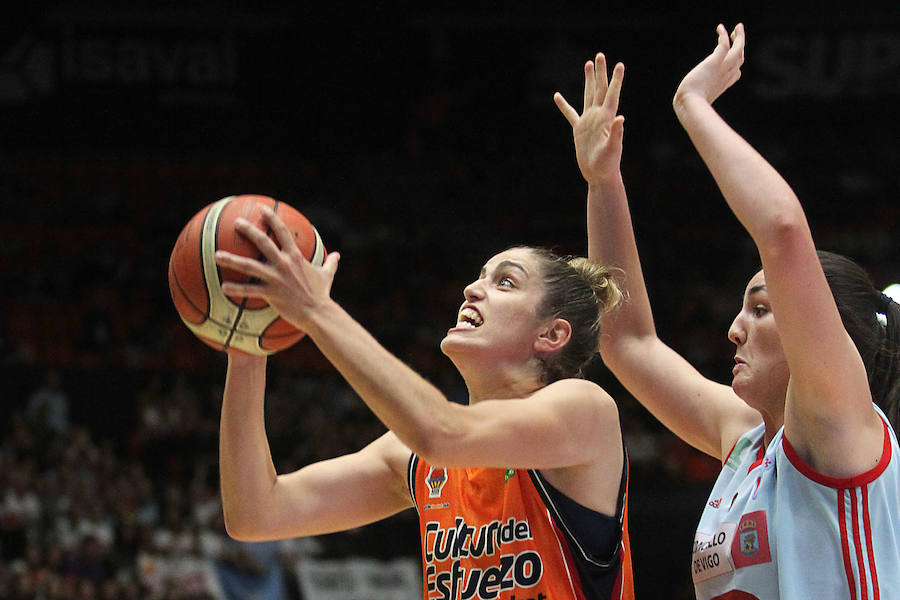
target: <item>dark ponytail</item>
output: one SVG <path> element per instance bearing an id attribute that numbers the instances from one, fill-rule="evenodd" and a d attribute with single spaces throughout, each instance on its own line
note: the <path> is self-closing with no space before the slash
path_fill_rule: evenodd
<path id="1" fill-rule="evenodd" d="M 845 328 L 856 346 L 865 365 L 873 400 L 887 416 L 896 432 L 900 423 L 900 306 L 875 287 L 868 273 L 852 260 L 842 255 L 819 250 L 818 256 Z"/>

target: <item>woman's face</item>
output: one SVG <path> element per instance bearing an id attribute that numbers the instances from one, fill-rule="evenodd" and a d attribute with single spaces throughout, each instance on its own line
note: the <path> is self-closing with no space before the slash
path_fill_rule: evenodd
<path id="1" fill-rule="evenodd" d="M 538 257 L 527 248 L 514 248 L 495 255 L 483 267 L 477 279 L 464 289 L 464 301 L 459 310 L 456 323 L 447 333 L 441 344 L 442 351 L 451 358 L 462 352 L 479 352 L 484 360 L 514 361 L 531 359 L 533 355 L 533 346 L 540 329 L 541 323 L 537 315 L 537 309 L 544 295 L 544 287 Z M 482 354 L 485 349 L 491 352 Z"/>
<path id="2" fill-rule="evenodd" d="M 771 307 L 763 273 L 761 271 L 752 277 L 745 290 L 742 307 L 728 331 L 728 337 L 736 346 L 732 386 L 737 395 L 746 401 L 749 405 L 762 411 L 783 407 L 790 374 Z"/>

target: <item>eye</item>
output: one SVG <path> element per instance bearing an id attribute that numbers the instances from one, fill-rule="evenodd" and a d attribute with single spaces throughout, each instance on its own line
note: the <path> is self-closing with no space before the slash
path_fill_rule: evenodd
<path id="1" fill-rule="evenodd" d="M 769 312 L 767 307 L 763 305 L 757 305 L 752 308 L 753 315 L 757 318 L 761 318 Z"/>
<path id="2" fill-rule="evenodd" d="M 507 277 L 502 277 L 498 282 L 499 287 L 511 288 L 515 288 L 515 282 L 511 278 Z"/>

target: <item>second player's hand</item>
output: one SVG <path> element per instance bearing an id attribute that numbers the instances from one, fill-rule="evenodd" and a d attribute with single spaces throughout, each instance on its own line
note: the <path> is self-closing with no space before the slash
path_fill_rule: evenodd
<path id="1" fill-rule="evenodd" d="M 624 117 L 617 114 L 620 94 L 624 75 L 624 66 L 621 62 L 614 67 L 611 79 L 607 78 L 607 66 L 604 54 L 598 53 L 593 61 L 588 61 L 585 65 L 584 103 L 581 115 L 568 103 L 560 93 L 554 94 L 554 101 L 573 129 L 577 163 L 585 180 L 590 184 L 598 183 L 618 175 L 622 152 L 622 142 L 624 131 Z"/>
<path id="2" fill-rule="evenodd" d="M 716 47 L 711 54 L 696 66 L 684 77 L 677 90 L 673 101 L 676 111 L 685 100 L 691 97 L 699 97 L 711 104 L 740 78 L 744 58 L 745 38 L 744 25 L 739 23 L 730 35 L 721 23 L 716 29 L 718 38 Z"/>
<path id="3" fill-rule="evenodd" d="M 238 271 L 256 279 L 248 283 L 224 282 L 221 287 L 227 295 L 263 299 L 273 307 L 284 319 L 303 331 L 308 331 L 310 320 L 315 311 L 330 302 L 330 291 L 340 256 L 337 252 L 330 253 L 321 267 L 313 266 L 298 248 L 287 226 L 271 209 L 263 208 L 264 221 L 275 233 L 278 245 L 259 228 L 244 219 L 236 219 L 235 228 L 255 245 L 265 258 L 265 262 L 222 251 L 216 253 L 217 265 Z"/>

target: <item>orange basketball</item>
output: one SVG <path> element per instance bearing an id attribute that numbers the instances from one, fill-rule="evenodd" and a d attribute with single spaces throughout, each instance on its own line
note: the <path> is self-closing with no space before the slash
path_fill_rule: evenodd
<path id="1" fill-rule="evenodd" d="M 305 334 L 280 317 L 278 313 L 263 300 L 226 296 L 220 287 L 223 281 L 247 282 L 249 277 L 233 270 L 218 268 L 213 256 L 218 249 L 253 258 L 263 259 L 256 246 L 234 229 L 234 222 L 239 216 L 265 229 L 261 209 L 264 205 L 273 209 L 292 233 L 299 249 L 315 266 L 321 266 L 326 255 L 323 243 L 315 227 L 298 211 L 289 205 L 266 196 L 256 195 L 228 196 L 205 207 L 192 217 L 179 235 L 170 257 L 168 269 L 169 288 L 176 309 L 187 327 L 206 344 L 218 350 L 235 348 L 251 354 L 266 355 L 285 349 L 300 340 Z M 273 232 L 269 232 L 270 237 L 277 242 Z"/>

